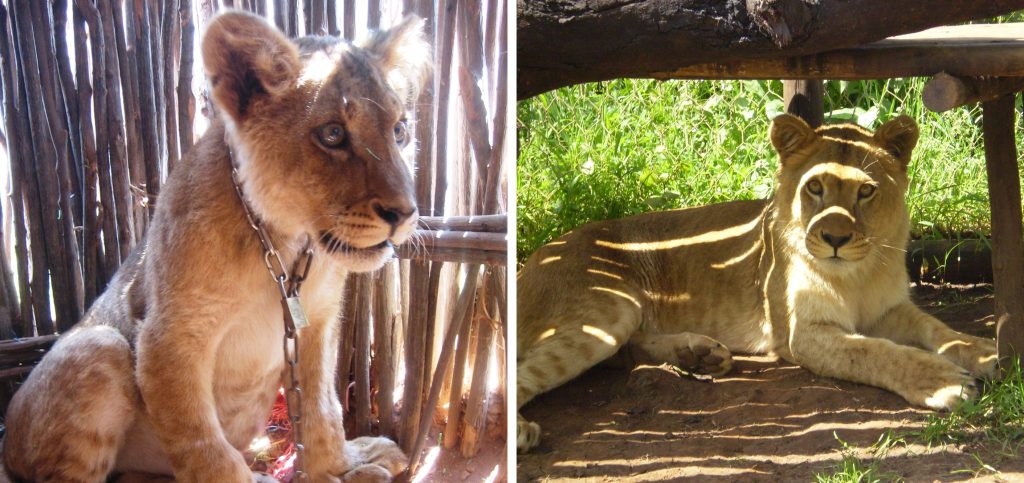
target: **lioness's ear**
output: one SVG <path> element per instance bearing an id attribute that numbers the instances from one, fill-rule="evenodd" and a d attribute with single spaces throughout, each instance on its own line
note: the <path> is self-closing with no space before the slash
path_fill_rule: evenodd
<path id="1" fill-rule="evenodd" d="M 901 115 L 881 125 L 874 134 L 874 138 L 878 145 L 894 156 L 900 163 L 905 170 L 911 158 L 911 154 L 919 139 L 919 130 L 917 124 L 910 116 Z"/>
<path id="2" fill-rule="evenodd" d="M 237 122 L 244 120 L 250 106 L 262 96 L 276 96 L 295 83 L 301 70 L 297 49 L 290 41 L 260 17 L 242 12 L 230 12 L 215 17 L 208 25 L 202 41 L 202 52 L 205 69 L 210 77 L 215 104 Z"/>
<path id="3" fill-rule="evenodd" d="M 774 119 L 771 125 L 769 134 L 772 144 L 783 162 L 790 155 L 809 144 L 818 136 L 809 125 L 799 117 L 789 114 L 782 114 Z"/>
<path id="4" fill-rule="evenodd" d="M 432 63 L 432 58 L 429 45 L 424 38 L 423 29 L 424 19 L 409 15 L 396 25 L 387 30 L 374 32 L 360 44 L 362 48 L 372 53 L 391 88 L 409 105 L 414 102 L 426 78 Z"/>

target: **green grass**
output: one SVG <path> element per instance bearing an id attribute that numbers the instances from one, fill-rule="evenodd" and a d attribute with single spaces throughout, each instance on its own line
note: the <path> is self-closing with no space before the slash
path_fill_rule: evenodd
<path id="1" fill-rule="evenodd" d="M 783 110 L 781 81 L 683 81 L 617 80 L 562 88 L 518 103 L 519 148 L 518 167 L 518 257 L 520 261 L 542 244 L 582 223 L 661 209 L 708 204 L 735 199 L 763 198 L 771 194 L 777 161 L 766 136 L 770 121 Z M 925 235 L 989 231 L 989 211 L 979 107 L 961 108 L 939 114 L 925 110 L 920 95 L 926 79 L 897 79 L 888 81 L 826 82 L 826 122 L 856 122 L 872 129 L 898 114 L 907 113 L 920 123 L 922 135 L 910 168 L 911 184 L 907 200 L 916 233 Z"/>
<path id="2" fill-rule="evenodd" d="M 981 396 L 977 400 L 964 402 L 948 414 L 938 414 L 930 416 L 925 427 L 913 435 L 930 444 L 949 444 L 980 443 L 986 445 L 996 444 L 1000 451 L 1016 452 L 1024 442 L 1024 379 L 1019 362 L 1016 361 L 1006 369 L 1002 378 L 984 383 Z"/>
<path id="3" fill-rule="evenodd" d="M 891 481 L 899 481 L 898 475 L 883 473 L 880 468 L 890 448 L 911 441 L 921 442 L 930 446 L 961 445 L 975 449 L 973 466 L 956 472 L 970 475 L 997 474 L 998 469 L 984 459 L 1018 459 L 1021 447 L 1024 443 L 1024 377 L 1019 362 L 1015 361 L 1005 370 L 1001 379 L 985 382 L 978 400 L 964 402 L 948 413 L 929 415 L 924 428 L 900 433 L 886 432 L 869 449 L 872 457 L 867 459 L 856 458 L 855 449 L 836 436 L 843 459 L 827 472 L 816 475 L 816 481 L 820 483 L 833 483 Z"/>

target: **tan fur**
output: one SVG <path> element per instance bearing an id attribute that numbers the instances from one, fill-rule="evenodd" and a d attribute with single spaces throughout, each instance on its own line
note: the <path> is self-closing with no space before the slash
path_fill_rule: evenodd
<path id="1" fill-rule="evenodd" d="M 539 249 L 526 263 L 518 277 L 518 406 L 565 382 L 624 348 L 636 358 L 669 363 L 716 376 L 731 369 L 730 350 L 739 353 L 773 353 L 822 375 L 873 385 L 896 392 L 914 404 L 943 410 L 974 393 L 974 378 L 992 375 L 996 361 L 994 341 L 957 333 L 913 305 L 909 298 L 909 282 L 904 263 L 909 224 L 904 198 L 907 185 L 906 167 L 919 133 L 913 119 L 901 116 L 881 126 L 875 134 L 853 125 L 826 126 L 814 131 L 798 118 L 783 114 L 772 123 L 771 140 L 781 160 L 774 198 L 764 201 L 743 201 L 636 216 L 584 225 Z M 523 452 L 539 443 L 540 427 L 519 415 L 517 448 Z"/>
<path id="2" fill-rule="evenodd" d="M 239 170 L 243 191 L 289 268 L 308 239 L 313 241 L 314 263 L 300 294 L 312 326 L 299 332 L 299 378 L 302 385 L 306 470 L 314 482 L 386 480 L 403 469 L 407 460 L 394 443 L 383 438 L 362 438 L 346 443 L 335 385 L 340 297 L 347 272 L 373 270 L 393 255 L 392 245 L 408 239 L 417 221 L 407 157 L 412 146 L 395 141 L 407 107 L 398 93 L 416 89 L 428 60 L 418 21 L 410 18 L 394 29 L 377 35 L 365 49 L 326 38 L 302 39 L 294 45 L 257 16 L 229 12 L 214 19 L 205 33 L 202 51 L 218 108 L 223 115 L 175 168 L 159 198 L 155 218 L 145 241 L 125 263 L 82 322 L 59 340 L 14 397 L 6 416 L 5 467 L 14 478 L 33 481 L 102 482 L 112 473 L 171 475 L 183 482 L 267 482 L 266 475 L 253 475 L 240 454 L 261 431 L 284 373 L 282 311 L 277 287 L 265 268 L 263 252 L 232 186 L 229 145 Z M 335 149 L 322 144 L 317 132 L 331 122 L 343 125 L 346 142 Z M 388 85 L 388 79 L 400 79 L 403 85 Z"/>

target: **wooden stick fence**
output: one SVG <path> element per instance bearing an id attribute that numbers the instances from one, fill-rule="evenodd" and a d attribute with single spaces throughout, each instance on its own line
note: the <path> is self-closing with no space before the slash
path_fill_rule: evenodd
<path id="1" fill-rule="evenodd" d="M 439 423 L 445 445 L 471 457 L 486 441 L 504 445 L 505 267 L 508 225 L 503 206 L 505 173 L 512 147 L 507 144 L 507 0 L 397 0 L 360 3 L 352 0 L 164 0 L 160 3 L 141 0 L 7 0 L 0 4 L 0 59 L 2 66 L 4 149 L 9 160 L 9 195 L 2 199 L 4 217 L 0 230 L 5 249 L 0 251 L 0 340 L 0 393 L 3 409 L 17 385 L 60 334 L 75 324 L 145 233 L 165 177 L 215 115 L 202 77 L 194 78 L 196 40 L 203 24 L 221 8 L 241 8 L 267 17 L 289 36 L 326 33 L 352 39 L 368 29 L 389 25 L 409 12 L 427 18 L 426 32 L 436 48 L 433 75 L 416 105 L 414 131 L 418 144 L 416 189 L 421 221 L 414 241 L 399 248 L 399 258 L 376 273 L 350 276 L 342 319 L 337 380 L 350 435 L 381 434 L 395 436 L 404 449 L 419 455 L 431 426 Z M 486 438 L 488 425 L 496 427 L 493 441 Z"/>

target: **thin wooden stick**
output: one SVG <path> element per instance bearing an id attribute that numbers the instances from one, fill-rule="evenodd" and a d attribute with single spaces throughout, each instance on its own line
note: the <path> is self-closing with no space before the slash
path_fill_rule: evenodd
<path id="1" fill-rule="evenodd" d="M 458 334 L 458 344 L 453 363 L 453 368 L 450 386 L 448 404 L 448 412 L 443 433 L 443 444 L 445 448 L 451 449 L 458 443 L 463 407 L 463 382 L 467 365 L 469 349 L 469 340 L 473 326 L 471 322 L 473 315 L 472 311 L 466 310 L 463 317 L 461 330 Z M 448 331 L 453 330 L 451 326 Z"/>
<path id="2" fill-rule="evenodd" d="M 392 418 L 394 382 L 396 378 L 393 350 L 394 325 L 400 316 L 396 290 L 398 283 L 397 262 L 389 262 L 376 274 L 376 287 L 374 291 L 373 317 L 374 323 L 374 372 L 377 376 L 378 388 L 376 402 L 378 410 L 380 435 L 391 436 L 393 424 Z"/>
<path id="3" fill-rule="evenodd" d="M 11 166 L 12 208 L 15 237 L 13 241 L 17 263 L 21 315 L 20 326 L 15 327 L 16 335 L 22 337 L 32 335 L 34 325 L 29 278 L 27 237 L 24 207 L 23 171 L 21 167 L 24 159 L 28 157 L 28 142 L 23 125 L 26 118 L 18 100 L 20 89 L 18 65 L 15 61 L 16 55 L 13 51 L 13 24 L 9 24 L 10 17 L 5 6 L 0 4 L 0 61 L 4 67 L 1 71 L 3 78 L 4 112 L 7 131 L 9 137 L 8 154 Z"/>
<path id="4" fill-rule="evenodd" d="M 444 339 L 437 366 L 438 370 L 433 373 L 428 396 L 423 412 L 420 418 L 415 443 L 409 454 L 412 460 L 410 473 L 414 473 L 419 463 L 419 458 L 431 421 L 433 410 L 437 405 L 443 380 L 446 375 L 450 360 L 455 350 L 455 337 L 461 332 L 463 323 L 466 319 L 465 315 L 473 304 L 473 297 L 476 291 L 480 265 L 468 265 L 466 275 L 451 321 Z"/>
<path id="5" fill-rule="evenodd" d="M 178 134 L 176 109 L 177 103 L 175 88 L 175 76 L 178 53 L 181 44 L 180 37 L 181 22 L 178 13 L 179 0 L 163 0 L 162 27 L 162 56 L 164 113 L 165 143 L 167 147 L 167 156 L 165 173 L 169 173 L 179 159 Z"/>
<path id="6" fill-rule="evenodd" d="M 117 227 L 119 256 L 122 261 L 127 258 L 134 244 L 135 237 L 131 195 L 128 177 L 126 170 L 125 134 L 120 102 L 122 98 L 120 86 L 120 75 L 116 49 L 116 38 L 112 21 L 102 22 L 102 33 L 107 50 L 104 69 L 107 86 L 107 100 L 109 163 L 110 182 L 112 187 L 114 212 Z M 112 0 L 99 0 L 102 18 L 113 19 L 113 14 L 111 4 Z M 107 168 L 103 166 L 102 179 Z"/>
<path id="7" fill-rule="evenodd" d="M 179 13 L 181 43 L 180 48 L 180 64 L 177 90 L 179 139 L 181 146 L 181 154 L 183 158 L 193 145 L 193 127 L 195 111 L 195 99 L 192 92 L 193 48 L 195 30 L 192 20 L 192 7 L 191 0 L 180 0 Z"/>
<path id="8" fill-rule="evenodd" d="M 350 413 L 350 399 L 348 391 L 350 384 L 354 351 L 355 330 L 358 314 L 356 301 L 358 291 L 357 282 L 354 275 L 350 274 L 345 284 L 343 302 L 343 311 L 341 331 L 339 339 L 339 357 L 337 379 L 337 387 L 345 413 Z"/>
<path id="9" fill-rule="evenodd" d="M 419 217 L 419 227 L 424 230 L 447 231 L 484 232 L 501 233 L 506 233 L 508 228 L 508 220 L 506 214 L 493 214 L 491 215 L 465 216 L 425 216 Z"/>
<path id="10" fill-rule="evenodd" d="M 436 75 L 434 111 L 435 126 L 434 139 L 434 158 L 437 165 L 435 169 L 434 192 L 434 209 L 432 215 L 443 215 L 444 198 L 447 191 L 447 177 L 448 111 L 451 88 L 451 75 L 453 60 L 453 47 L 456 24 L 457 4 L 456 0 L 448 0 L 445 7 L 438 11 L 436 19 L 437 25 L 437 56 L 438 70 Z"/>
<path id="11" fill-rule="evenodd" d="M 372 295 L 371 275 L 363 273 L 356 276 L 357 285 L 356 310 L 354 348 L 354 363 L 355 403 L 353 436 L 361 436 L 370 434 L 371 427 L 370 412 L 370 370 L 371 326 L 370 315 Z"/>
<path id="12" fill-rule="evenodd" d="M 481 296 L 478 301 L 475 318 L 478 324 L 479 334 L 471 384 L 466 401 L 466 409 L 463 420 L 461 446 L 461 453 L 466 458 L 470 458 L 478 452 L 480 443 L 486 424 L 486 417 L 489 401 L 487 387 L 487 379 L 490 355 L 493 345 L 493 329 L 486 310 L 482 308 L 490 304 L 487 296 Z"/>
<path id="13" fill-rule="evenodd" d="M 150 217 L 152 217 L 155 206 L 153 202 L 159 193 L 161 176 L 160 165 L 160 149 L 158 141 L 159 133 L 158 126 L 156 122 L 158 111 L 156 105 L 156 85 L 154 81 L 153 58 L 152 45 L 149 39 L 152 35 L 149 19 L 147 2 L 136 0 L 134 4 L 133 16 L 136 46 L 138 55 L 138 87 L 145 157 L 146 203 Z M 209 8 L 209 3 L 204 3 L 204 7 Z"/>
<path id="14" fill-rule="evenodd" d="M 124 104 L 129 184 L 128 195 L 130 205 L 125 209 L 130 209 L 133 223 L 133 245 L 139 242 L 147 227 L 149 215 L 145 207 L 146 198 L 144 194 L 145 176 L 145 149 L 143 140 L 139 93 L 139 76 L 138 47 L 135 42 L 128 41 L 135 38 L 135 24 L 130 9 L 126 23 L 122 1 L 113 1 L 112 6 L 114 18 L 114 28 Z"/>

